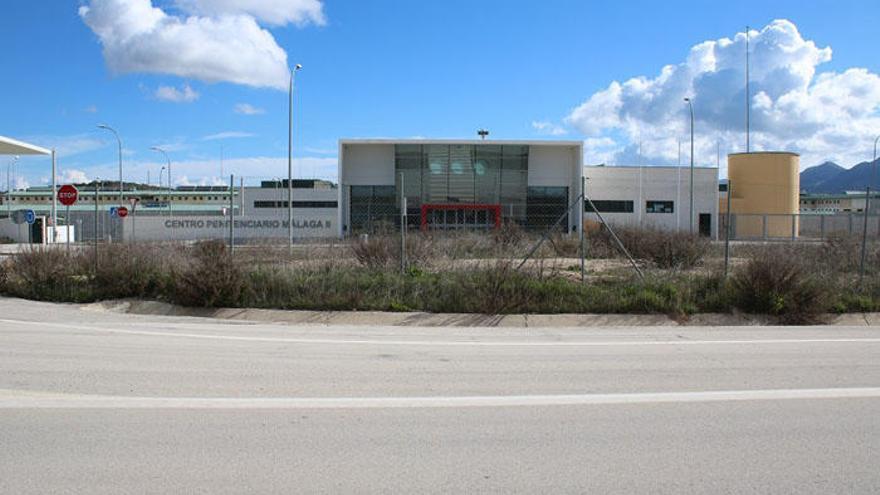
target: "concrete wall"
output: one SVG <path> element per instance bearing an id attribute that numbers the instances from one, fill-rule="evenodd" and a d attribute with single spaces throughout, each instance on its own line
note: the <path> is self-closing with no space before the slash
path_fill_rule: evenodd
<path id="1" fill-rule="evenodd" d="M 244 191 L 244 207 L 243 211 L 245 216 L 259 216 L 282 217 L 287 218 L 287 208 L 282 206 L 281 208 L 254 208 L 255 201 L 275 201 L 286 202 L 288 197 L 288 189 L 281 187 L 277 188 L 268 188 L 246 187 Z M 293 189 L 293 198 L 294 204 L 300 201 L 338 201 L 338 191 L 334 189 Z M 296 211 L 305 210 L 315 210 L 316 214 L 324 215 L 329 214 L 337 215 L 337 208 L 305 208 L 299 209 L 295 208 Z"/>
<path id="2" fill-rule="evenodd" d="M 648 226 L 667 229 L 688 230 L 689 226 L 690 171 L 689 167 L 639 167 L 609 166 L 597 167 L 584 167 L 584 173 L 587 178 L 587 196 L 593 200 L 629 200 L 634 202 L 633 213 L 601 213 L 608 223 L 632 226 Z M 712 238 L 717 237 L 718 221 L 718 168 L 696 167 L 694 171 L 694 230 L 698 231 L 699 214 L 706 213 L 711 215 Z M 646 213 L 646 201 L 674 201 L 674 213 Z M 588 224 L 597 220 L 596 215 L 587 213 L 586 220 Z"/>
<path id="3" fill-rule="evenodd" d="M 394 144 L 343 144 L 340 162 L 345 164 L 341 168 L 340 183 L 347 186 L 356 185 L 395 185 L 395 149 Z"/>
<path id="4" fill-rule="evenodd" d="M 188 217 L 176 217 L 173 221 L 166 217 L 142 217 L 136 219 L 135 234 L 137 240 L 157 241 L 162 240 L 184 240 L 229 239 L 229 217 L 206 216 L 204 217 L 190 216 Z M 287 219 L 262 216 L 234 216 L 236 242 L 244 243 L 259 240 L 282 240 L 288 237 Z M 335 209 L 324 213 L 294 209 L 294 239 L 333 238 L 337 231 L 337 218 Z M 124 239 L 130 242 L 133 225 L 129 218 L 124 224 Z"/>

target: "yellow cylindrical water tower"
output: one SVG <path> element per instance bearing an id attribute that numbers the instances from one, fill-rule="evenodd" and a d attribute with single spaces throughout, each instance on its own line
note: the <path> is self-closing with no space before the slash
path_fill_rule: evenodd
<path id="1" fill-rule="evenodd" d="M 736 238 L 776 238 L 797 236 L 798 228 L 797 215 L 799 211 L 799 154 L 787 152 L 750 152 L 728 154 L 728 174 L 731 197 L 731 211 L 736 217 L 733 225 Z"/>

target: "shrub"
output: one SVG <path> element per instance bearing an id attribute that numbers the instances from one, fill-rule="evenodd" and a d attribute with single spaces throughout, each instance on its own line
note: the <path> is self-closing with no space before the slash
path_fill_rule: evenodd
<path id="1" fill-rule="evenodd" d="M 170 283 L 168 266 L 174 262 L 172 248 L 164 248 L 154 245 L 113 244 L 100 248 L 97 270 L 94 274 L 93 281 L 95 296 L 101 299 L 108 299 L 134 297 L 157 297 L 163 293 L 166 285 Z M 85 272 L 93 271 L 93 255 L 87 254 L 79 258 L 90 266 L 81 271 Z"/>
<path id="2" fill-rule="evenodd" d="M 216 307 L 233 307 L 241 304 L 246 285 L 244 274 L 233 258 L 224 241 L 206 241 L 198 243 L 193 249 L 192 260 L 187 265 L 174 271 L 171 291 L 174 302 L 187 306 Z"/>
<path id="3" fill-rule="evenodd" d="M 734 274 L 731 284 L 733 303 L 742 310 L 751 313 L 767 314 L 777 316 L 783 324 L 809 324 L 819 322 L 830 306 L 827 285 L 811 273 L 811 269 L 803 260 L 781 248 L 766 250 L 762 256 L 753 256 Z"/>
<path id="4" fill-rule="evenodd" d="M 399 263 L 400 251 L 400 238 L 389 235 L 377 235 L 375 236 L 364 236 L 360 237 L 352 243 L 352 253 L 357 261 L 363 266 L 370 268 L 383 268 L 391 266 L 396 262 Z"/>
<path id="5" fill-rule="evenodd" d="M 29 248 L 15 255 L 7 265 L 3 290 L 10 295 L 24 298 L 47 301 L 85 302 L 94 300 L 88 278 L 80 273 L 80 264 L 77 258 L 57 249 Z"/>

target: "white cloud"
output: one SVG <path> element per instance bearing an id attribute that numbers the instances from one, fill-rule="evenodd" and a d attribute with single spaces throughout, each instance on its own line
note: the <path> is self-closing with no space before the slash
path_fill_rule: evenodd
<path id="1" fill-rule="evenodd" d="M 60 175 L 58 180 L 62 183 L 84 183 L 89 182 L 89 180 L 85 172 L 86 171 L 75 169 L 64 169 Z"/>
<path id="2" fill-rule="evenodd" d="M 104 59 L 113 73 L 160 73 L 195 79 L 211 83 L 222 81 L 257 87 L 268 87 L 283 90 L 287 88 L 288 73 L 286 52 L 279 46 L 270 32 L 260 27 L 252 14 L 258 10 L 263 17 L 263 9 L 256 8 L 264 2 L 233 2 L 197 1 L 191 2 L 198 13 L 187 17 L 171 15 L 153 6 L 151 0 L 91 0 L 79 9 L 79 15 L 97 36 L 103 47 Z M 223 7 L 240 3 L 245 6 L 241 8 Z M 199 15 L 211 11 L 213 16 Z"/>
<path id="3" fill-rule="evenodd" d="M 534 130 L 539 134 L 557 136 L 568 134 L 565 128 L 547 121 L 533 121 L 531 125 Z"/>
<path id="4" fill-rule="evenodd" d="M 170 86 L 159 86 L 155 92 L 155 96 L 158 100 L 162 101 L 178 103 L 188 103 L 196 101 L 200 96 L 200 94 L 191 88 L 189 84 L 184 84 L 180 89 Z"/>
<path id="5" fill-rule="evenodd" d="M 744 84 L 745 33 L 737 33 L 733 39 L 724 38 L 695 45 L 683 62 L 662 67 L 656 77 L 638 76 L 622 82 L 614 81 L 572 110 L 564 122 L 590 137 L 611 139 L 614 145 L 603 142 L 602 153 L 616 147 L 611 162 L 629 163 L 638 157 L 638 143 L 642 141 L 642 154 L 645 163 L 676 163 L 678 156 L 678 137 L 687 135 L 689 116 L 683 97 L 693 97 L 697 132 L 695 159 L 700 164 L 714 164 L 719 141 L 722 154 L 744 150 L 745 91 Z M 802 153 L 802 166 L 810 166 L 830 158 L 848 166 L 866 158 L 864 150 L 870 146 L 870 136 L 880 125 L 880 76 L 861 68 L 851 68 L 841 72 L 817 72 L 818 66 L 831 60 L 832 50 L 804 38 L 792 22 L 777 19 L 760 30 L 751 32 L 751 141 L 753 150 L 785 150 Z"/>
<path id="6" fill-rule="evenodd" d="M 219 140 L 232 139 L 253 137 L 255 135 L 247 132 L 235 131 L 227 131 L 218 133 L 205 136 L 202 139 L 205 141 Z"/>
<path id="7" fill-rule="evenodd" d="M 270 25 L 279 26 L 290 24 L 301 26 L 311 23 L 323 26 L 326 22 L 323 11 L 323 6 L 321 0 L 177 0 L 178 6 L 187 11 L 195 14 L 212 16 L 225 15 L 249 15 L 260 21 Z"/>
<path id="8" fill-rule="evenodd" d="M 93 114 L 98 112 L 98 109 L 96 105 L 90 105 L 84 108 L 84 112 Z"/>
<path id="9" fill-rule="evenodd" d="M 247 115 L 258 115 L 266 113 L 263 108 L 259 108 L 247 103 L 239 103 L 234 106 L 234 112 L 238 114 Z"/>
<path id="10" fill-rule="evenodd" d="M 96 135 L 83 133 L 65 136 L 31 136 L 25 137 L 26 141 L 34 143 L 46 148 L 56 150 L 56 155 L 60 158 L 68 157 L 95 150 L 100 149 L 106 146 L 108 143 Z"/>

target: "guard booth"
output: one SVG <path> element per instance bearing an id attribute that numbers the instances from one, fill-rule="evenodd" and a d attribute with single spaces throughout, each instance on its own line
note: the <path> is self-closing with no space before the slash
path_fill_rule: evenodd
<path id="1" fill-rule="evenodd" d="M 43 216 L 37 216 L 33 224 L 28 225 L 29 231 L 29 244 L 46 244 L 47 237 L 46 233 L 47 229 L 47 217 Z"/>

